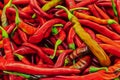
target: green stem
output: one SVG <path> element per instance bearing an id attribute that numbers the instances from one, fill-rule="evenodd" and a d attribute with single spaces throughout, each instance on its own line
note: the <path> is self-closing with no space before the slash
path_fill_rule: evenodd
<path id="1" fill-rule="evenodd" d="M 54 58 L 56 54 L 57 48 L 62 42 L 60 39 L 58 39 L 55 44 L 54 52 L 52 56 L 50 56 L 51 59 L 55 59 Z"/>
<path id="2" fill-rule="evenodd" d="M 14 55 L 18 57 L 19 60 L 22 60 L 24 57 L 22 55 L 15 53 Z"/>
<path id="3" fill-rule="evenodd" d="M 73 13 L 73 11 L 78 10 L 89 10 L 89 8 L 83 7 L 76 7 L 78 8 L 74 8 L 70 9 L 70 12 Z"/>
<path id="4" fill-rule="evenodd" d="M 68 45 L 70 49 L 73 49 L 74 51 L 75 47 L 75 45 L 76 44 L 72 43 Z"/>
<path id="5" fill-rule="evenodd" d="M 0 28 L 2 31 L 2 37 L 4 38 L 8 38 L 9 37 L 8 34 L 4 28 L 0 26 Z"/>
<path id="6" fill-rule="evenodd" d="M 6 15 L 6 9 L 11 6 L 13 0 L 9 0 L 9 2 L 5 5 L 3 9 L 1 19 L 3 28 L 4 27 L 8 25 L 8 23 Z"/>
<path id="7" fill-rule="evenodd" d="M 54 35 L 58 34 L 58 32 L 57 28 L 53 26 L 52 29 L 52 34 Z"/>
<path id="8" fill-rule="evenodd" d="M 116 23 L 117 23 L 115 20 L 111 19 L 109 19 L 108 22 L 109 25 Z"/>
<path id="9" fill-rule="evenodd" d="M 111 0 L 112 4 L 112 6 L 115 16 L 119 16 L 118 15 L 116 7 L 114 0 Z"/>
<path id="10" fill-rule="evenodd" d="M 100 71 L 98 70 L 103 70 L 108 71 L 108 68 L 106 67 L 102 67 L 100 68 L 91 66 L 89 70 L 90 73 Z"/>
<path id="11" fill-rule="evenodd" d="M 20 20 L 18 8 L 13 4 L 11 5 L 15 8 L 16 12 L 15 22 L 17 26 L 19 24 L 21 20 Z"/>
<path id="12" fill-rule="evenodd" d="M 71 20 L 74 15 L 71 13 L 70 12 L 66 7 L 59 5 L 54 8 L 60 8 L 65 10 L 68 15 L 68 19 Z"/>
<path id="13" fill-rule="evenodd" d="M 21 76 L 28 79 L 31 78 L 31 75 L 26 74 L 22 73 L 14 72 L 7 71 L 3 71 L 4 73 L 9 74 L 20 76 Z"/>

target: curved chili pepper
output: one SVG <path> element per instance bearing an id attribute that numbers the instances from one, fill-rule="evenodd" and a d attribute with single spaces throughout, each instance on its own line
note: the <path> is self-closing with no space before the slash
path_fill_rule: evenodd
<path id="1" fill-rule="evenodd" d="M 75 36 L 75 45 L 79 48 L 83 47 L 82 46 L 82 42 L 78 36 L 76 34 Z"/>
<path id="2" fill-rule="evenodd" d="M 64 25 L 65 23 L 65 21 L 60 19 L 54 18 L 56 19 L 52 19 L 44 23 L 46 24 L 42 25 L 32 36 L 31 35 L 28 41 L 32 43 L 37 43 L 41 41 L 44 37 L 45 34 L 47 30 L 55 24 L 60 23 Z M 42 32 L 42 33 L 41 34 L 41 32 Z"/>
<path id="3" fill-rule="evenodd" d="M 28 54 L 35 54 L 37 52 L 31 48 L 30 48 L 26 46 L 22 46 L 20 47 L 13 52 L 16 53 L 23 55 Z"/>
<path id="4" fill-rule="evenodd" d="M 20 28 L 25 32 L 30 35 L 33 34 L 36 30 L 36 28 L 23 22 L 21 19 L 20 21 L 19 14 L 17 7 L 15 5 L 11 5 L 16 9 L 16 14 L 15 21 L 16 25 L 17 25 L 13 32 L 14 34 L 14 32 L 17 28 L 18 26 Z"/>
<path id="5" fill-rule="evenodd" d="M 92 22 L 88 20 L 79 20 L 81 24 L 89 27 L 104 35 L 112 39 L 117 40 L 118 39 L 119 41 L 120 37 L 117 33 L 116 33 L 110 30 L 106 27 L 102 25 L 100 25 L 96 23 Z M 86 25 L 86 23 L 87 23 L 87 24 Z"/>
<path id="6" fill-rule="evenodd" d="M 61 8 L 65 10 L 68 14 L 68 19 L 74 24 L 73 27 L 75 31 L 78 35 L 86 44 L 92 52 L 98 59 L 100 62 L 102 66 L 109 66 L 111 62 L 109 58 L 105 52 L 104 51 L 95 40 L 93 40 L 89 34 L 85 32 L 78 20 L 77 17 L 76 17 L 68 11 L 65 7 L 61 6 L 57 6 L 56 8 Z M 103 58 L 100 57 L 101 55 L 102 57 Z M 99 51 L 99 55 L 98 53 Z M 87 37 L 84 37 L 85 36 Z"/>
<path id="7" fill-rule="evenodd" d="M 50 38 L 51 42 L 55 45 L 55 44 L 57 40 L 54 36 Z M 63 50 L 64 49 L 62 45 L 59 45 L 58 48 L 59 50 Z"/>
<path id="8" fill-rule="evenodd" d="M 26 5 L 30 3 L 30 0 L 23 0 L 25 1 L 21 0 L 13 0 L 12 4 L 18 5 L 23 4 L 21 5 Z"/>
<path id="9" fill-rule="evenodd" d="M 22 42 L 20 36 L 19 38 L 18 30 L 14 32 L 15 33 L 11 35 L 12 40 L 17 44 L 20 45 Z"/>
<path id="10" fill-rule="evenodd" d="M 78 48 L 75 50 L 70 54 L 66 57 L 65 62 L 66 60 L 65 65 L 66 65 L 76 58 L 80 57 L 80 56 L 84 55 L 85 52 L 85 54 L 88 53 L 88 48 L 86 47 L 82 47 L 84 48 Z M 66 64 L 66 62 L 67 62 L 67 63 Z"/>
<path id="11" fill-rule="evenodd" d="M 6 58 L 5 56 L 5 58 L 10 61 L 14 61 L 13 53 L 10 41 L 9 37 L 6 31 L 0 26 L 0 28 L 2 31 L 3 42 L 3 46 Z"/>
<path id="12" fill-rule="evenodd" d="M 99 1 L 97 0 L 84 0 L 86 1 L 82 1 L 76 4 L 77 7 L 79 7 L 88 6 L 86 5 Z"/>
<path id="13" fill-rule="evenodd" d="M 85 31 L 89 33 L 91 37 L 95 40 L 96 36 L 95 38 L 95 34 L 92 30 L 88 28 L 84 28 Z"/>
<path id="14" fill-rule="evenodd" d="M 66 4 L 68 8 L 68 9 L 72 9 L 72 8 L 76 7 L 76 4 L 74 0 L 65 0 Z"/>
<path id="15" fill-rule="evenodd" d="M 40 57 L 41 58 L 43 59 L 45 63 L 52 64 L 53 64 L 52 60 L 45 54 L 44 53 L 40 48 L 30 43 L 23 43 L 23 45 L 28 47 L 32 48 L 37 51 L 37 53 Z"/>
<path id="16" fill-rule="evenodd" d="M 53 0 L 51 1 L 50 1 L 43 5 L 42 8 L 43 11 L 47 11 L 51 8 L 59 4 L 62 0 Z"/>
<path id="17" fill-rule="evenodd" d="M 112 3 L 110 2 L 100 2 L 102 3 L 98 3 L 95 5 L 107 7 L 111 7 L 112 5 Z"/>
<path id="18" fill-rule="evenodd" d="M 6 9 L 11 6 L 13 0 L 9 0 L 9 2 L 5 5 L 3 9 L 1 19 L 3 28 L 4 27 L 8 25 L 6 14 Z"/>
<path id="19" fill-rule="evenodd" d="M 99 18 L 101 18 L 100 14 L 97 12 L 93 4 L 89 5 L 88 6 L 89 10 L 91 11 L 93 15 Z"/>
<path id="20" fill-rule="evenodd" d="M 78 12 L 74 12 L 74 14 L 76 17 L 85 19 L 93 21 L 100 24 L 111 24 L 116 23 L 116 21 L 111 19 L 108 19 L 104 20 L 106 19 L 101 19 L 93 16 L 89 16 L 89 15 Z"/>
<path id="21" fill-rule="evenodd" d="M 75 49 L 75 44 L 73 40 L 75 36 L 75 32 L 73 28 L 74 27 L 71 27 L 68 34 L 67 41 L 68 45 L 70 49 Z"/>
<path id="22" fill-rule="evenodd" d="M 99 12 L 100 16 L 101 16 L 105 19 L 110 19 L 110 17 L 101 9 L 96 5 L 94 4 L 95 9 Z"/>
<path id="23" fill-rule="evenodd" d="M 71 52 L 73 51 L 71 50 L 66 50 L 62 52 L 59 56 L 54 66 L 55 67 L 60 67 L 64 65 L 65 57 Z"/>
<path id="24" fill-rule="evenodd" d="M 28 74 L 37 74 L 41 75 L 39 74 L 44 75 L 57 75 L 62 74 L 60 75 L 71 74 L 78 74 L 80 71 L 76 69 L 64 68 L 41 68 L 31 65 L 24 64 L 17 62 L 9 62 L 4 59 L 1 57 L 0 60 L 0 70 L 6 70 L 10 71 L 8 70 L 13 71 L 20 72 Z"/>
<path id="25" fill-rule="evenodd" d="M 19 54 L 15 53 L 14 55 L 18 57 L 19 60 L 26 64 L 31 64 L 25 57 Z"/>
<path id="26" fill-rule="evenodd" d="M 71 66 L 70 67 L 70 68 L 74 68 L 78 69 L 82 71 L 83 70 L 89 66 L 91 62 L 91 60 L 90 56 L 84 56 L 84 57 L 79 59 L 76 63 Z"/>
<path id="27" fill-rule="evenodd" d="M 49 1 L 45 0 L 38 0 L 39 3 L 43 5 L 47 3 Z"/>
<path id="28" fill-rule="evenodd" d="M 56 55 L 57 48 L 65 39 L 66 35 L 64 31 L 62 29 L 59 34 L 59 38 L 57 40 L 55 44 L 54 51 L 53 55 L 49 57 L 52 59 L 54 59 L 54 58 Z"/>
<path id="29" fill-rule="evenodd" d="M 120 57 L 120 51 L 118 47 L 108 44 L 100 44 L 101 47 L 107 52 L 118 57 Z"/>
<path id="30" fill-rule="evenodd" d="M 18 10 L 20 17 L 24 19 L 30 19 L 31 17 L 31 16 L 24 12 L 20 10 Z M 10 14 L 10 13 L 15 14 L 16 12 L 14 8 L 10 7 L 5 10 Z"/>
<path id="31" fill-rule="evenodd" d="M 27 42 L 27 36 L 24 32 L 19 29 L 18 28 L 18 32 L 21 38 L 21 39 L 23 42 Z"/>
<path id="32" fill-rule="evenodd" d="M 33 10 L 34 11 L 39 15 L 46 18 L 52 18 L 53 16 L 49 14 L 48 14 L 41 9 L 37 3 L 37 1 L 35 0 L 30 0 L 30 5 Z"/>
<path id="33" fill-rule="evenodd" d="M 115 42 L 109 38 L 100 34 L 96 34 L 96 37 L 105 43 L 115 46 L 119 48 L 120 48 L 120 45 Z"/>

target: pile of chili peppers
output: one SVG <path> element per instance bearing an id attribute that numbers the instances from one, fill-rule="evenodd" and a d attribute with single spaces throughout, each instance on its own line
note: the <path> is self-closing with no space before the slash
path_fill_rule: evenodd
<path id="1" fill-rule="evenodd" d="M 120 80 L 120 0 L 2 0 L 0 3 L 0 80 Z"/>

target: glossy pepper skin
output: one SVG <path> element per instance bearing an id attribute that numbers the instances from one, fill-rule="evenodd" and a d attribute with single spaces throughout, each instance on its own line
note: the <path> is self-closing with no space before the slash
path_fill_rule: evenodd
<path id="1" fill-rule="evenodd" d="M 13 71 L 20 72 L 28 74 L 33 74 L 33 75 L 37 74 L 50 75 L 57 75 L 62 74 L 60 75 L 68 74 L 72 74 L 73 73 L 78 74 L 79 72 L 80 71 L 76 69 L 64 68 L 41 68 L 31 65 L 29 65 L 17 62 L 11 62 L 7 61 L 1 57 L 0 58 L 0 62 L 1 60 L 0 65 L 0 70 L 8 70 Z"/>
<path id="2" fill-rule="evenodd" d="M 13 52 L 10 41 L 9 37 L 6 31 L 7 30 L 4 30 L 0 25 L 0 28 L 2 31 L 3 42 L 3 46 L 5 54 L 6 58 L 5 56 L 6 60 L 13 61 L 14 61 Z"/>
<path id="3" fill-rule="evenodd" d="M 65 10 L 68 14 L 68 19 L 74 24 L 73 27 L 75 31 L 81 39 L 82 40 L 83 40 L 92 52 L 98 59 L 101 65 L 104 66 L 109 66 L 111 62 L 109 58 L 105 52 L 104 51 L 95 40 L 93 40 L 89 34 L 84 30 L 79 22 L 79 21 L 75 16 L 70 13 L 69 12 L 65 7 L 61 6 L 57 6 L 56 8 L 60 8 L 65 9 Z M 103 58 L 100 57 L 101 55 L 102 57 Z M 99 51 L 99 55 L 98 53 Z M 87 37 L 84 37 L 85 36 Z"/>

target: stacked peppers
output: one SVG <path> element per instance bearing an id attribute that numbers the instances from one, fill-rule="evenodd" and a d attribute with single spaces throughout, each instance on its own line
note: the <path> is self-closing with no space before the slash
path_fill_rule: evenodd
<path id="1" fill-rule="evenodd" d="M 120 20 L 120 0 L 2 0 L 5 2 L 0 2 L 0 60 L 0 79 L 5 80 L 27 80 L 25 79 L 32 80 L 79 80 L 77 79 L 84 80 L 119 80 L 120 78 Z"/>

